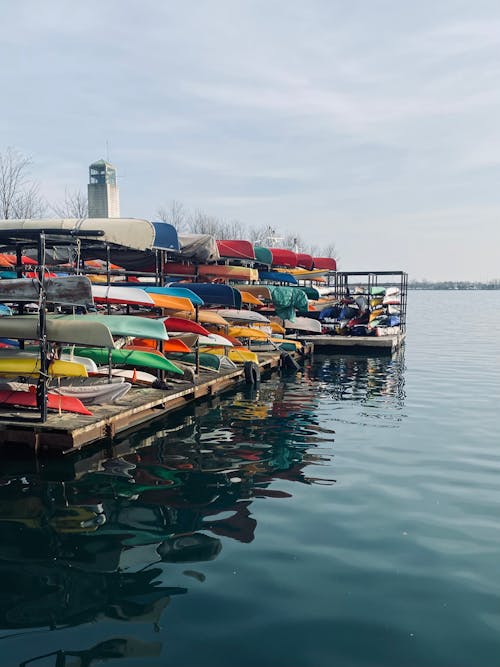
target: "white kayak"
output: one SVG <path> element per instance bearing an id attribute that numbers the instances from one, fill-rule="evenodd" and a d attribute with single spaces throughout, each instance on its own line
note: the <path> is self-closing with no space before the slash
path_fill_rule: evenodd
<path id="1" fill-rule="evenodd" d="M 130 382 L 150 386 L 157 380 L 156 376 L 150 373 L 133 369 L 124 369 L 112 368 L 111 373 L 112 377 L 121 377 Z M 109 376 L 109 366 L 99 366 L 97 372 L 98 375 L 103 376 Z"/>

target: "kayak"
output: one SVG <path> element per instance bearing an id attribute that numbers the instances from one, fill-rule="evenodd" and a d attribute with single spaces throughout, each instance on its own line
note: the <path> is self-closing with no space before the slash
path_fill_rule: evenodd
<path id="1" fill-rule="evenodd" d="M 182 371 L 170 361 L 164 357 L 150 352 L 121 349 L 111 349 L 111 363 L 114 364 L 131 366 L 165 371 L 182 375 Z M 108 351 L 101 348 L 76 348 L 75 353 L 79 355 L 88 357 L 98 364 L 106 364 L 109 360 Z"/>
<path id="2" fill-rule="evenodd" d="M 250 361 L 254 363 L 258 363 L 258 355 L 242 345 L 241 347 L 232 347 L 226 355 L 226 349 L 222 347 L 209 347 L 203 348 L 203 353 L 218 356 L 225 355 L 232 361 L 237 364 L 246 363 L 244 362 Z"/>
<path id="3" fill-rule="evenodd" d="M 65 396 L 56 395 L 52 393 L 47 393 L 47 408 L 54 410 L 59 410 L 92 416 L 92 412 L 87 409 L 78 398 Z M 0 390 L 0 404 L 24 407 L 37 407 L 36 391 L 14 391 L 9 389 L 7 390 Z"/>
<path id="4" fill-rule="evenodd" d="M 176 317 L 168 317 L 163 320 L 165 328 L 168 331 L 192 333 L 204 335 L 208 335 L 210 332 L 202 326 L 199 323 L 189 319 Z"/>
<path id="5" fill-rule="evenodd" d="M 38 376 L 40 372 L 40 359 L 36 356 L 2 356 L 0 359 L 0 375 L 33 376 Z M 48 372 L 49 376 L 78 377 L 88 377 L 87 369 L 81 364 L 74 362 L 62 360 L 55 360 L 49 363 Z"/>
<path id="6" fill-rule="evenodd" d="M 78 319 L 58 319 L 49 316 L 46 323 L 47 341 L 81 345 L 90 345 L 94 347 L 113 347 L 114 344 L 110 329 L 103 322 L 85 318 L 90 316 L 81 315 Z M 26 315 L 0 318 L 0 337 L 29 340 L 39 340 L 38 316 Z"/>
<path id="7" fill-rule="evenodd" d="M 116 304 L 129 305 L 154 306 L 154 301 L 144 290 L 134 287 L 125 287 L 110 285 L 104 285 L 92 284 L 92 294 L 95 302 L 99 303 Z"/>
<path id="8" fill-rule="evenodd" d="M 123 379 L 135 384 L 150 386 L 157 381 L 157 377 L 154 375 L 145 371 L 133 369 L 125 369 L 111 368 L 111 382 L 114 379 Z M 103 378 L 109 378 L 109 366 L 100 366 L 97 372 L 97 376 L 101 376 Z"/>
<path id="9" fill-rule="evenodd" d="M 108 327 L 111 332 L 114 336 L 123 336 L 140 337 L 161 340 L 168 340 L 168 335 L 161 319 L 129 315 L 110 315 L 89 313 L 84 315 L 59 315 L 49 316 L 47 323 L 55 321 L 69 321 L 79 323 L 88 323 L 93 322 L 103 324 Z M 2 322 L 0 320 L 0 332 Z M 86 344 L 94 346 L 90 342 Z"/>

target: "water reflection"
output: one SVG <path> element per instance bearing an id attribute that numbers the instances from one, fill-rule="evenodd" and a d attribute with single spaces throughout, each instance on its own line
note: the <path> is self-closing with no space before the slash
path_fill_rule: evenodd
<path id="1" fill-rule="evenodd" d="M 336 483 L 321 470 L 331 464 L 334 431 L 326 426 L 320 406 L 327 396 L 329 406 L 344 399 L 367 401 L 378 395 L 388 398 L 397 406 L 404 402 L 403 365 L 387 360 L 332 358 L 306 366 L 299 378 L 272 378 L 257 388 L 247 388 L 228 397 L 219 397 L 168 417 L 164 426 L 143 428 L 115 442 L 110 451 L 87 451 L 67 461 L 40 462 L 14 461 L 3 464 L 0 476 L 0 572 L 3 594 L 0 604 L 0 627 L 6 630 L 38 628 L 53 630 L 103 620 L 145 622 L 158 629 L 163 611 L 172 598 L 188 593 L 189 586 L 205 582 L 207 573 L 200 567 L 170 571 L 172 564 L 206 563 L 218 557 L 227 539 L 246 544 L 253 542 L 258 521 L 251 507 L 256 498 L 280 499 L 290 497 L 290 482 L 304 485 Z M 108 657 L 125 657 L 140 649 L 131 639 L 112 638 L 83 651 L 46 653 L 60 666 L 68 655 L 86 665 Z M 159 647 L 141 646 L 145 656 L 158 655 Z M 286 490 L 279 486 L 286 480 Z"/>
<path id="2" fill-rule="evenodd" d="M 311 368 L 311 376 L 315 379 L 321 381 L 335 399 L 368 402 L 387 397 L 388 403 L 394 407 L 402 407 L 405 399 L 404 366 L 404 349 L 394 355 L 387 357 L 366 357 L 354 355 L 346 356 L 320 356 L 316 358 L 317 363 Z"/>

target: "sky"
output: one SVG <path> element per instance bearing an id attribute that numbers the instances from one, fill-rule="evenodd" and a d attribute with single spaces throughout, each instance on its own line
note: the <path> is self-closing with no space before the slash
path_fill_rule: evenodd
<path id="1" fill-rule="evenodd" d="M 187 208 L 253 227 L 272 226 L 279 235 L 298 234 L 307 244 L 336 246 L 340 270 L 406 270 L 412 280 L 492 280 L 500 277 L 500 2 L 481 0 L 361 0 L 184 0 L 180 2 L 97 0 L 69 3 L 65 0 L 0 0 L 0 152 L 11 146 L 32 158 L 31 173 L 49 202 L 63 201 L 65 189 L 86 189 L 89 163 L 106 157 L 117 167 L 122 216 L 155 219 L 158 209 L 176 199 Z"/>

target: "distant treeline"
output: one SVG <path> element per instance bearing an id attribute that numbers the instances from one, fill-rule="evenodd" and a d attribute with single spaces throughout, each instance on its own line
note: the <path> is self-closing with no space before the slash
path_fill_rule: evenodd
<path id="1" fill-rule="evenodd" d="M 500 279 L 496 279 L 488 282 L 462 281 L 447 281 L 435 282 L 423 280 L 424 281 L 408 281 L 408 289 L 445 290 L 491 290 L 500 289 Z"/>

